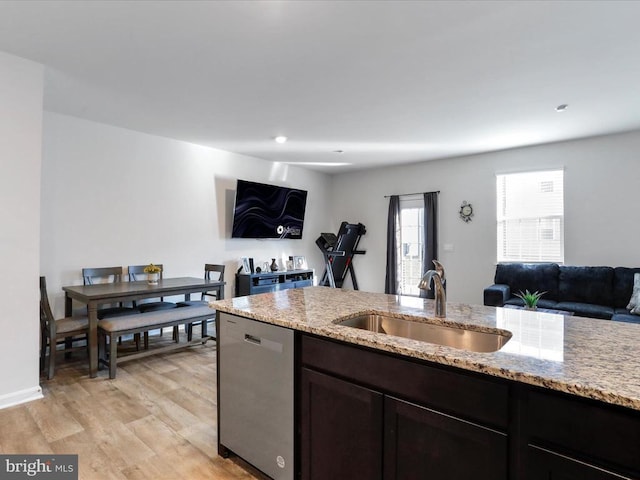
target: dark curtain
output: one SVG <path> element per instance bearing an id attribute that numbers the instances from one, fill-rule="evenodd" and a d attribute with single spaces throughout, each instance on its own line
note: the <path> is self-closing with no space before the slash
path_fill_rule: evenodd
<path id="1" fill-rule="evenodd" d="M 398 294 L 398 280 L 397 261 L 398 247 L 397 243 L 398 231 L 400 227 L 400 201 L 398 195 L 393 195 L 389 197 L 389 204 L 387 228 L 387 245 L 386 266 L 385 289 L 385 293 L 394 294 Z"/>
<path id="2" fill-rule="evenodd" d="M 423 266 L 423 274 L 430 269 L 435 269 L 432 260 L 438 260 L 438 247 L 437 243 L 438 233 L 437 217 L 438 207 L 438 192 L 424 193 L 424 237 Z M 423 290 L 420 291 L 420 297 L 435 299 L 433 286 L 432 289 L 427 291 Z"/>

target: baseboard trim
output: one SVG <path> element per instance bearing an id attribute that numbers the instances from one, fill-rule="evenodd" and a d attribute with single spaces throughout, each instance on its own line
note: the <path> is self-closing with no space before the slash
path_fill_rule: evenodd
<path id="1" fill-rule="evenodd" d="M 0 409 L 2 409 L 39 399 L 43 398 L 42 389 L 38 384 L 38 386 L 6 394 L 0 395 Z"/>

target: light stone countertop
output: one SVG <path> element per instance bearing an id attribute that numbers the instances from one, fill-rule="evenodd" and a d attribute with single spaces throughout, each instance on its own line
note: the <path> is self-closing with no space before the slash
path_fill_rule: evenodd
<path id="1" fill-rule="evenodd" d="M 435 318 L 433 300 L 321 287 L 308 287 L 211 302 L 211 306 L 217 310 L 289 328 L 372 348 L 547 388 L 630 408 L 640 410 L 640 324 L 634 324 L 521 310 L 452 303 L 447 303 L 447 319 Z M 336 320 L 363 313 L 379 313 L 433 323 L 460 325 L 478 330 L 507 330 L 513 336 L 501 350 L 491 353 L 477 353 L 334 324 Z"/>

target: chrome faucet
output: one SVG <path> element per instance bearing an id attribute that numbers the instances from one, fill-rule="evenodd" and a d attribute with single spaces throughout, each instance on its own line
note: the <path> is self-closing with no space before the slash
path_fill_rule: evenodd
<path id="1" fill-rule="evenodd" d="M 438 260 L 432 260 L 435 266 L 435 270 L 428 270 L 424 275 L 418 285 L 418 288 L 424 290 L 431 290 L 431 280 L 433 279 L 435 286 L 435 316 L 441 318 L 446 317 L 446 293 L 444 288 L 445 278 L 445 273 L 443 265 Z"/>

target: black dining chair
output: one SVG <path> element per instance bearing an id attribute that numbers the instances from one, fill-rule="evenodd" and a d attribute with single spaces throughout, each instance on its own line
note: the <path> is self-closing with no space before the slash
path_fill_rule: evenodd
<path id="1" fill-rule="evenodd" d="M 122 266 L 116 267 L 83 268 L 82 273 L 84 285 L 92 285 L 100 283 L 117 283 L 122 281 L 123 271 Z M 135 313 L 139 313 L 139 310 L 132 306 L 126 306 L 122 303 L 119 304 L 100 308 L 97 314 L 99 320 L 106 318 L 111 318 L 123 315 L 127 315 Z"/>
<path id="2" fill-rule="evenodd" d="M 146 299 L 141 302 L 134 302 L 134 305 L 139 309 L 141 313 L 150 312 L 168 309 L 177 308 L 176 304 L 172 302 L 166 302 L 163 297 L 159 297 L 159 300 L 150 299 Z M 148 274 L 144 271 L 148 264 L 146 265 L 138 265 L 128 266 L 129 281 L 140 281 L 147 280 Z M 178 326 L 173 327 L 173 339 L 177 341 L 179 333 Z M 153 264 L 160 269 L 159 278 L 163 279 L 163 264 Z M 144 337 L 145 346 L 148 346 L 148 332 L 145 332 Z M 162 337 L 162 329 L 160 329 L 160 334 Z"/>
<path id="3" fill-rule="evenodd" d="M 158 300 L 145 300 L 141 302 L 134 302 L 134 305 L 143 313 L 151 311 L 155 311 L 173 308 L 176 308 L 176 304 L 171 302 L 166 302 L 161 296 Z M 136 265 L 132 266 L 128 266 L 129 281 L 138 281 L 147 280 L 148 273 L 143 272 L 148 265 Z M 163 264 L 153 264 L 160 268 L 159 277 L 163 278 Z"/>
<path id="4" fill-rule="evenodd" d="M 210 281 L 219 281 L 224 282 L 225 265 L 219 264 L 205 264 L 204 271 L 204 279 Z M 209 302 L 221 299 L 217 297 L 217 292 L 214 291 L 210 292 L 203 292 L 200 300 L 195 300 L 179 302 L 177 304 L 178 307 L 192 306 L 197 305 L 208 305 Z M 190 341 L 192 340 L 193 325 L 201 324 L 201 322 L 194 322 L 196 323 L 187 324 L 185 327 L 187 331 L 187 340 Z M 215 321 L 216 310 L 212 310 L 212 316 L 211 320 Z M 215 332 L 211 336 L 215 338 Z"/>
<path id="5" fill-rule="evenodd" d="M 40 371 L 46 373 L 49 380 L 55 376 L 56 354 L 61 352 L 68 354 L 73 351 L 80 350 L 87 350 L 88 320 L 88 316 L 74 316 L 57 319 L 53 316 L 48 297 L 45 277 L 41 275 L 39 284 L 40 290 L 40 324 L 41 336 L 40 359 Z M 84 345 L 73 346 L 74 341 L 82 341 Z M 46 368 L 47 347 L 49 351 L 47 368 Z M 58 348 L 60 346 L 64 347 L 62 349 Z"/>
<path id="6" fill-rule="evenodd" d="M 82 268 L 82 273 L 84 285 L 93 285 L 103 283 L 118 283 L 123 281 L 123 266 L 115 267 Z M 108 306 L 102 306 L 97 313 L 98 320 L 109 319 L 116 317 L 140 313 L 140 310 L 134 306 L 126 306 L 121 302 L 117 304 Z M 134 338 L 137 350 L 140 346 L 140 335 L 135 333 Z M 119 344 L 123 343 L 121 336 L 118 340 Z"/>

